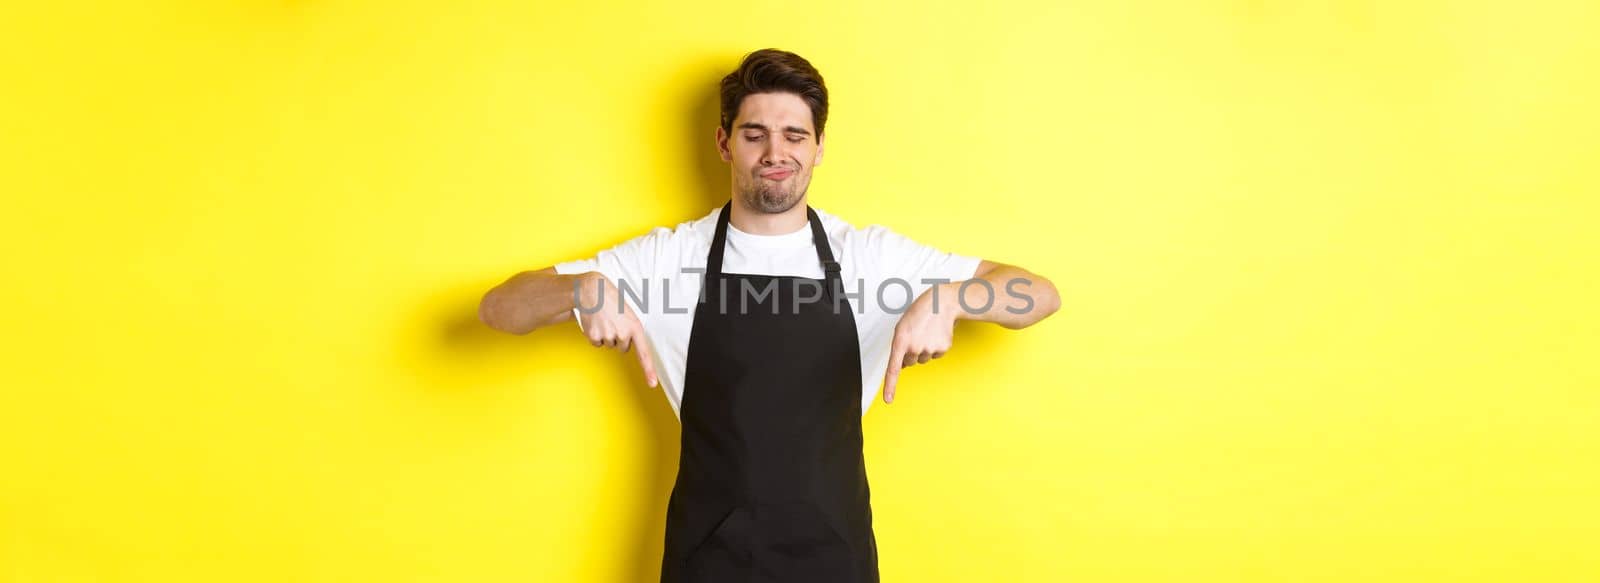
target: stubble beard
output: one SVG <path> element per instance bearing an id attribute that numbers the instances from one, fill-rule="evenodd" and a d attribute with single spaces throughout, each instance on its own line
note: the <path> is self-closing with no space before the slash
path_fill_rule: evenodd
<path id="1" fill-rule="evenodd" d="M 798 203 L 805 191 L 783 183 L 776 183 L 762 179 L 758 177 L 752 182 L 745 182 L 740 185 L 740 194 L 749 209 L 766 214 L 779 214 L 789 211 Z M 792 175 L 789 179 L 798 179 L 799 175 Z"/>

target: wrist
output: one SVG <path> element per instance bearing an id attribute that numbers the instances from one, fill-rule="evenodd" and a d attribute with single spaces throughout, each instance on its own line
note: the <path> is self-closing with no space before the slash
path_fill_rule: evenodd
<path id="1" fill-rule="evenodd" d="M 966 317 L 960 301 L 960 282 L 947 282 L 934 285 L 936 286 L 928 292 L 934 296 L 929 300 L 934 303 L 933 309 L 935 314 L 951 321 Z"/>
<path id="2" fill-rule="evenodd" d="M 577 292 L 574 298 L 581 306 L 595 306 L 605 291 L 605 284 L 607 280 L 604 275 L 596 271 L 591 271 L 574 275 L 575 279 L 574 284 Z"/>

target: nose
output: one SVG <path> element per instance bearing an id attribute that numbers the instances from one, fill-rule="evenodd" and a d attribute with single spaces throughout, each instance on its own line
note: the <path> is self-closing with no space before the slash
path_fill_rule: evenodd
<path id="1" fill-rule="evenodd" d="M 778 166 L 783 164 L 784 154 L 781 139 L 774 137 L 767 139 L 763 145 L 762 155 L 760 161 L 763 166 Z"/>

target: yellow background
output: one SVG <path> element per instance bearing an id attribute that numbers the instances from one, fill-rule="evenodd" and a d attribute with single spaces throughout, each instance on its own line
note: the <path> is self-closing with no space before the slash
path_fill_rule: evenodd
<path id="1" fill-rule="evenodd" d="M 630 356 L 590 348 L 571 323 L 520 337 L 492 332 L 475 320 L 480 294 L 513 273 L 583 256 L 649 229 L 702 215 L 727 196 L 727 178 L 712 149 L 716 82 L 747 51 L 770 46 L 797 51 L 821 69 L 833 93 L 828 154 L 811 187 L 812 203 L 859 225 L 883 223 L 930 245 L 1025 266 L 1055 280 L 1065 307 L 1032 329 L 961 325 L 950 357 L 907 372 L 895 405 L 877 403 L 864 420 L 884 581 L 1600 581 L 1600 309 L 1596 309 L 1600 167 L 1600 8 L 1593 2 L 1171 2 L 779 3 L 307 2 L 15 2 L 0 17 L 0 241 L 4 246 L 4 397 L 0 413 L 0 581 L 648 581 L 657 574 L 665 499 L 676 471 L 677 425 L 660 391 L 646 388 Z"/>

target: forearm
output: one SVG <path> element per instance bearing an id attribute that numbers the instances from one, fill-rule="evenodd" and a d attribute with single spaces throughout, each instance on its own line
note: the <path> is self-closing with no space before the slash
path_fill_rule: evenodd
<path id="1" fill-rule="evenodd" d="M 520 272 L 487 292 L 480 302 L 479 319 L 492 328 L 514 334 L 526 334 L 535 329 L 569 320 L 576 305 L 575 286 L 583 293 L 593 293 L 605 277 L 596 272 L 577 274 L 557 274 L 553 268 Z"/>
<path id="2" fill-rule="evenodd" d="M 969 280 L 939 284 L 939 308 L 952 310 L 956 318 L 996 323 L 1010 329 L 1020 329 L 1036 323 L 1059 309 L 1060 299 L 1055 287 L 1048 279 L 1017 266 L 998 264 L 993 268 Z"/>

